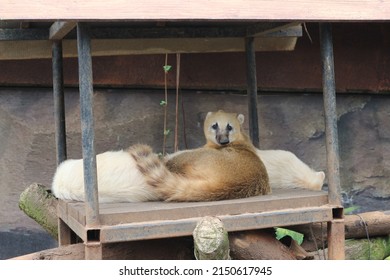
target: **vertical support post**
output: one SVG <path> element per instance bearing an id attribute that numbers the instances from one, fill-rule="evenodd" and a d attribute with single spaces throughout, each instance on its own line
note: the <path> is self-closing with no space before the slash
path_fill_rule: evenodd
<path id="1" fill-rule="evenodd" d="M 69 226 L 60 218 L 58 218 L 58 242 L 59 246 L 67 245 L 72 244 L 71 238 L 72 232 Z"/>
<path id="2" fill-rule="evenodd" d="M 78 61 L 79 69 L 79 81 L 80 99 L 81 121 L 82 143 L 82 149 L 84 169 L 85 201 L 86 223 L 87 228 L 95 227 L 99 225 L 99 206 L 98 199 L 97 176 L 97 171 L 95 150 L 94 141 L 94 129 L 93 106 L 93 89 L 92 68 L 91 45 L 91 41 L 88 26 L 84 23 L 77 23 L 77 30 Z"/>
<path id="3" fill-rule="evenodd" d="M 58 165 L 67 158 L 66 138 L 65 117 L 64 93 L 63 70 L 63 62 L 62 45 L 62 41 L 58 40 L 59 41 L 53 41 L 52 48 L 52 61 L 53 83 L 54 114 L 55 120 L 55 128 L 56 150 L 57 165 Z"/>
<path id="4" fill-rule="evenodd" d="M 258 120 L 257 97 L 257 86 L 256 67 L 256 63 L 254 43 L 254 38 L 252 37 L 245 38 L 246 61 L 247 69 L 246 73 L 247 79 L 248 108 L 249 120 L 249 127 L 250 137 L 255 147 L 259 147 L 259 129 Z"/>
<path id="5" fill-rule="evenodd" d="M 320 23 L 320 37 L 321 47 L 322 69 L 323 97 L 325 121 L 326 143 L 327 160 L 328 182 L 329 187 L 328 196 L 329 203 L 341 207 L 333 210 L 333 220 L 328 223 L 328 259 L 345 259 L 345 231 L 342 210 L 340 179 L 339 168 L 339 152 L 338 139 L 337 122 L 336 99 L 334 64 L 331 23 Z"/>
<path id="6" fill-rule="evenodd" d="M 327 228 L 328 250 L 328 259 L 331 260 L 344 260 L 345 258 L 345 230 L 344 219 L 334 219 L 334 220 L 327 223 Z"/>
<path id="7" fill-rule="evenodd" d="M 320 36 L 321 46 L 322 68 L 323 90 L 324 111 L 325 119 L 326 144 L 327 158 L 328 181 L 329 185 L 329 204 L 341 205 L 340 193 L 341 194 L 339 166 L 339 153 L 338 140 L 337 121 L 336 100 L 335 85 L 334 62 L 333 53 L 332 32 L 330 23 L 320 23 Z"/>
<path id="8" fill-rule="evenodd" d="M 103 253 L 102 246 L 100 243 L 96 243 L 92 242 L 85 245 L 85 259 L 90 260 L 99 260 L 103 259 Z"/>

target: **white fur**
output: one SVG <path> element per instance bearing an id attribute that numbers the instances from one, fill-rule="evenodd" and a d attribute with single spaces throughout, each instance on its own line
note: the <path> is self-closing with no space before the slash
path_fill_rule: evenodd
<path id="1" fill-rule="evenodd" d="M 132 157 L 125 151 L 110 151 L 97 155 L 97 173 L 99 200 L 101 202 L 135 202 L 157 200 L 158 198 L 151 187 L 146 183 L 143 176 L 138 170 Z M 84 201 L 84 184 L 83 159 L 69 159 L 59 165 L 53 179 L 52 187 L 52 191 L 56 198 L 80 201 Z"/>
<path id="2" fill-rule="evenodd" d="M 321 190 L 325 177 L 325 173 L 321 171 L 317 172 L 313 170 L 289 151 L 279 150 L 257 150 L 257 154 L 263 162 L 267 170 L 271 189 L 285 189 L 298 187 L 315 190 Z"/>
<path id="3" fill-rule="evenodd" d="M 158 200 L 158 197 L 154 191 L 145 181 L 144 177 L 138 170 L 132 157 L 125 151 L 110 151 L 97 155 L 97 169 L 99 200 L 101 202 L 136 202 Z M 271 189 L 281 188 L 284 189 L 297 187 L 316 190 L 321 190 L 325 176 L 324 172 L 316 172 L 309 167 L 299 159 L 291 152 L 280 150 L 257 150 L 257 153 L 263 162 L 268 172 Z M 52 188 L 53 194 L 58 198 L 68 200 L 84 201 L 84 186 L 83 163 L 83 159 L 69 159 L 59 165 L 53 179 Z M 186 151 L 181 151 L 166 156 L 166 160 L 175 156 Z"/>
<path id="4" fill-rule="evenodd" d="M 312 169 L 291 152 L 283 150 L 262 150 L 256 149 L 257 154 L 263 162 L 266 168 L 269 178 L 271 189 L 277 189 L 302 188 L 316 190 L 321 190 L 325 177 L 325 173 L 322 171 L 317 172 Z M 192 150 L 184 150 L 166 156 L 164 160 L 168 160 L 184 152 L 190 151 Z"/>

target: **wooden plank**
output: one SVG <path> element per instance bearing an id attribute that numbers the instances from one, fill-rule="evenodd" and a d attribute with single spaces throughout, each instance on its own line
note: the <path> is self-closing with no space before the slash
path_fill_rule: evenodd
<path id="1" fill-rule="evenodd" d="M 58 200 L 57 211 L 57 215 L 66 223 L 67 223 L 68 211 L 68 203 L 66 201 L 62 200 Z"/>
<path id="2" fill-rule="evenodd" d="M 64 38 L 69 32 L 75 28 L 77 23 L 76 22 L 68 21 L 58 21 L 54 23 L 53 23 L 50 28 L 49 31 L 49 39 L 52 40 L 60 40 Z"/>
<path id="3" fill-rule="evenodd" d="M 69 228 L 73 230 L 77 235 L 78 236 L 84 241 L 88 240 L 87 239 L 87 231 L 85 227 L 85 225 L 79 223 L 78 220 L 77 220 L 72 217 L 68 217 L 67 226 L 68 224 Z"/>
<path id="4" fill-rule="evenodd" d="M 332 209 L 329 207 L 314 207 L 312 208 L 304 208 L 292 209 L 288 211 L 285 210 L 272 212 L 256 213 L 249 213 L 236 215 L 219 216 L 222 221 L 227 231 L 239 231 L 266 228 L 277 226 L 281 226 L 331 221 L 332 217 Z M 162 238 L 168 238 L 191 235 L 197 223 L 202 217 L 194 218 L 178 220 L 156 221 L 145 223 L 124 224 L 113 226 L 103 226 L 100 233 L 101 243 L 121 242 L 133 240 L 140 240 Z"/>
<path id="5" fill-rule="evenodd" d="M 99 208 L 100 214 L 100 220 L 102 225 L 114 225 L 124 223 L 146 222 L 157 220 L 165 220 L 186 219 L 195 217 L 227 215 L 235 215 L 243 213 L 251 213 L 272 211 L 284 209 L 291 209 L 303 207 L 312 207 L 321 206 L 327 203 L 327 193 L 323 192 L 295 189 L 288 191 L 275 190 L 272 195 L 260 196 L 241 199 L 216 201 L 210 202 L 185 202 L 181 203 L 173 202 L 153 202 L 131 203 L 101 203 Z M 80 223 L 85 225 L 85 216 L 84 203 L 78 202 L 68 202 L 68 215 L 74 218 Z"/>
<path id="6" fill-rule="evenodd" d="M 202 39 L 190 38 L 188 39 L 144 39 L 100 40 L 92 40 L 92 56 L 99 56 L 127 55 L 150 54 L 183 53 L 201 53 L 224 52 L 244 52 L 244 40 L 241 38 L 222 38 Z M 22 41 L 0 42 L 0 60 L 12 60 L 33 59 L 46 58 L 51 59 L 51 55 L 52 45 L 51 41 Z M 290 51 L 294 50 L 297 39 L 296 37 L 278 38 L 269 38 L 259 37 L 255 39 L 255 47 L 256 51 Z M 77 57 L 77 49 L 75 40 L 63 40 L 63 54 L 65 58 L 72 57 Z"/>
<path id="7" fill-rule="evenodd" d="M 299 0 L 280 0 L 276 1 L 262 0 L 200 0 L 194 1 L 168 0 L 163 1 L 159 0 L 130 1 L 124 0 L 113 0 L 109 2 L 97 0 L 86 1 L 82 0 L 66 1 L 56 1 L 55 6 L 51 0 L 37 0 L 33 1 L 19 0 L 2 0 L 0 14 L 1 20 L 44 20 L 48 21 L 65 20 L 78 20 L 82 21 L 97 20 L 132 20 L 137 21 L 192 20 L 217 20 L 221 21 L 228 20 L 284 20 L 291 21 L 295 20 L 304 21 L 378 21 L 389 20 L 390 10 L 390 2 L 379 0 L 347 0 L 343 1 L 335 0 L 315 0 L 311 1 Z"/>

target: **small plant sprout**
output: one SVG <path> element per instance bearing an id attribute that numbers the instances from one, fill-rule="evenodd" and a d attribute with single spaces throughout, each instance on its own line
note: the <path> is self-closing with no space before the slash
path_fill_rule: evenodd
<path id="1" fill-rule="evenodd" d="M 164 65 L 163 68 L 165 73 L 168 73 L 172 67 L 171 65 Z"/>

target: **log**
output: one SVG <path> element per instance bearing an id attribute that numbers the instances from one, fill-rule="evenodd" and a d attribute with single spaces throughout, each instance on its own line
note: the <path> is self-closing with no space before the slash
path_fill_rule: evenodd
<path id="1" fill-rule="evenodd" d="M 201 219 L 197 224 L 193 232 L 194 248 L 194 252 L 196 260 L 230 260 L 229 251 L 229 243 L 228 234 L 221 221 L 221 220 L 215 217 L 210 217 L 208 216 Z"/>
<path id="2" fill-rule="evenodd" d="M 345 239 L 357 239 L 361 238 L 385 236 L 390 234 L 390 211 L 373 211 L 357 214 L 353 214 L 345 215 L 344 219 L 345 225 Z M 287 228 L 304 234 L 305 237 L 302 246 L 306 251 L 313 251 L 326 245 L 327 236 L 326 223 L 313 223 L 315 224 L 291 226 Z"/>
<path id="3" fill-rule="evenodd" d="M 231 255 L 233 259 L 246 260 L 251 260 L 249 259 L 258 260 L 293 260 L 298 259 L 290 249 L 275 238 L 275 234 L 273 230 L 252 230 L 254 231 L 236 232 L 230 233 L 229 239 L 231 246 Z"/>
<path id="4" fill-rule="evenodd" d="M 352 239 L 346 240 L 345 246 L 346 260 L 382 260 L 389 256 L 390 256 L 390 235 L 386 237 L 378 237 L 370 239 Z"/>
<path id="5" fill-rule="evenodd" d="M 37 183 L 33 183 L 21 193 L 19 201 L 19 208 L 26 214 L 40 225 L 54 238 L 58 241 L 58 231 L 57 222 L 58 220 L 56 211 L 58 202 L 56 198 L 46 188 L 46 187 Z"/>
<path id="6" fill-rule="evenodd" d="M 346 239 L 353 238 L 364 238 L 368 235 L 372 237 L 377 236 L 381 236 L 385 235 L 390 234 L 390 211 L 376 211 L 372 212 L 368 212 L 359 214 L 351 214 L 345 216 L 345 229 Z"/>
<path id="7" fill-rule="evenodd" d="M 380 260 L 389 259 L 390 255 L 390 235 L 383 237 L 376 237 L 369 239 L 350 239 L 346 240 L 345 245 L 345 260 Z M 325 259 L 321 256 L 327 255 L 327 249 L 321 250 L 317 253 L 313 254 L 314 259 Z"/>

